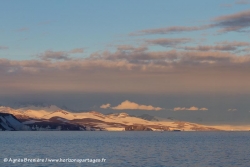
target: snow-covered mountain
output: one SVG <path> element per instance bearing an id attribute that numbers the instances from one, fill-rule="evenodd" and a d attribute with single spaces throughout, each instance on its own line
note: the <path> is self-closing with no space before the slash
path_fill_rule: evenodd
<path id="1" fill-rule="evenodd" d="M 165 120 L 163 121 L 149 115 L 144 115 L 140 117 L 131 116 L 126 113 L 116 113 L 104 115 L 104 114 L 95 111 L 87 112 L 80 112 L 76 113 L 67 111 L 60 108 L 52 105 L 53 106 L 28 106 L 16 109 L 8 107 L 0 106 L 0 113 L 4 113 L 11 114 L 17 119 L 24 125 L 28 126 L 32 130 L 60 130 L 104 130 L 113 131 L 136 130 L 142 130 L 165 131 L 171 131 L 175 130 L 188 131 L 193 131 L 197 130 L 201 131 L 218 130 L 220 129 L 215 128 L 188 122 L 184 122 L 171 120 Z M 11 129 L 18 130 L 15 127 Z"/>
<path id="2" fill-rule="evenodd" d="M 9 131 L 16 130 L 25 130 L 25 126 L 18 120 L 17 119 L 16 117 L 11 114 L 4 113 L 0 113 L 0 128 L 1 132 L 3 130 L 11 130 Z"/>

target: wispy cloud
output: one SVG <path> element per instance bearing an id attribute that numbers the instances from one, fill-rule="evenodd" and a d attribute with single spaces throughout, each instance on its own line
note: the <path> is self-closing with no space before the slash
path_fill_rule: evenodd
<path id="1" fill-rule="evenodd" d="M 225 32 L 236 31 L 240 31 L 250 27 L 250 10 L 246 10 L 241 12 L 229 15 L 226 15 L 214 18 L 213 21 L 214 21 L 214 25 L 212 26 L 220 28 L 219 32 Z"/>
<path id="2" fill-rule="evenodd" d="M 84 49 L 82 48 L 77 48 L 73 49 L 69 52 L 73 54 L 78 53 L 83 53 L 84 51 Z"/>
<path id="3" fill-rule="evenodd" d="M 210 50 L 217 51 L 234 51 L 241 47 L 245 47 L 250 46 L 250 43 L 246 42 L 239 42 L 235 41 L 231 42 L 224 41 L 226 42 L 221 42 L 216 45 L 212 46 L 206 45 L 197 46 L 193 47 L 186 46 L 188 47 L 184 47 L 185 50 L 189 50 L 206 51 L 212 51 Z"/>
<path id="4" fill-rule="evenodd" d="M 48 61 L 49 60 L 71 60 L 71 59 L 68 54 L 67 52 L 61 51 L 54 51 L 48 50 L 38 56 L 40 59 Z"/>
<path id="5" fill-rule="evenodd" d="M 4 46 L 0 46 L 0 50 L 8 49 L 10 47 Z"/>
<path id="6" fill-rule="evenodd" d="M 131 36 L 139 36 L 143 35 L 160 34 L 167 34 L 174 33 L 187 32 L 204 30 L 212 28 L 219 28 L 219 32 L 222 33 L 233 31 L 243 31 L 248 28 L 250 27 L 250 10 L 245 10 L 247 11 L 244 11 L 228 15 L 221 16 L 211 19 L 210 23 L 205 25 L 195 26 L 176 26 L 160 28 L 150 29 L 141 30 L 128 34 Z M 235 2 L 238 4 L 248 4 L 250 1 L 244 0 L 240 0 Z M 231 4 L 224 4 L 221 6 L 226 7 L 231 7 Z"/>
<path id="7" fill-rule="evenodd" d="M 235 108 L 231 109 L 228 109 L 228 111 L 237 111 L 237 109 L 233 109 Z"/>
<path id="8" fill-rule="evenodd" d="M 18 32 L 22 32 L 29 31 L 29 28 L 27 27 L 23 27 L 19 29 L 17 29 Z"/>
<path id="9" fill-rule="evenodd" d="M 232 4 L 221 4 L 220 7 L 225 8 L 231 8 L 232 6 Z"/>
<path id="10" fill-rule="evenodd" d="M 147 43 L 153 45 L 160 45 L 166 47 L 176 46 L 180 44 L 186 43 L 191 41 L 191 39 L 189 38 L 160 38 L 158 39 L 146 40 Z"/>
<path id="11" fill-rule="evenodd" d="M 112 107 L 111 106 L 111 104 L 107 103 L 108 104 L 104 104 L 100 106 L 100 108 L 105 109 Z"/>
<path id="12" fill-rule="evenodd" d="M 131 36 L 147 35 L 154 34 L 166 34 L 175 33 L 186 32 L 202 30 L 206 29 L 210 26 L 205 25 L 203 26 L 196 26 L 192 27 L 184 26 L 176 26 L 161 28 L 152 29 L 148 29 L 142 30 L 128 34 Z"/>
<path id="13" fill-rule="evenodd" d="M 117 48 L 117 50 L 122 51 L 128 51 L 139 52 L 143 52 L 147 50 L 148 50 L 147 46 L 145 45 L 137 47 L 135 47 L 131 45 L 118 45 Z"/>
<path id="14" fill-rule="evenodd" d="M 47 20 L 49 21 L 43 21 L 38 23 L 38 25 L 48 25 L 56 21 Z"/>
<path id="15" fill-rule="evenodd" d="M 193 106 L 189 108 L 183 107 L 176 107 L 172 110 L 177 111 L 186 111 L 184 110 L 189 111 L 199 111 L 197 110 L 202 111 L 206 111 L 209 109 L 205 108 L 200 108 Z"/>
<path id="16" fill-rule="evenodd" d="M 236 0 L 235 3 L 238 4 L 242 5 L 249 4 L 250 2 L 250 0 Z"/>
<path id="17" fill-rule="evenodd" d="M 42 60 L 48 61 L 51 60 L 62 60 L 66 61 L 74 59 L 69 55 L 72 54 L 83 53 L 84 51 L 84 49 L 82 48 L 75 48 L 69 51 L 58 51 L 48 50 L 43 53 L 39 54 L 40 55 L 36 56 Z"/>
<path id="18" fill-rule="evenodd" d="M 224 8 L 230 8 L 234 6 L 235 5 L 243 5 L 250 4 L 250 0 L 235 0 L 234 4 L 228 4 L 230 3 L 226 4 L 221 4 L 220 6 Z"/>

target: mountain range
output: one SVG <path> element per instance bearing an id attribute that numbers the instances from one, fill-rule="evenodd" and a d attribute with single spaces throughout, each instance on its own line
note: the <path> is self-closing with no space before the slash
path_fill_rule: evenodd
<path id="1" fill-rule="evenodd" d="M 131 116 L 124 112 L 120 113 L 114 113 L 105 115 L 101 113 L 95 111 L 83 112 L 70 112 L 53 105 L 48 106 L 28 106 L 15 109 L 10 107 L 0 106 L 0 129 L 3 130 L 56 130 L 62 130 L 103 131 L 212 131 L 225 130 L 225 128 L 216 126 L 209 126 L 188 122 L 181 121 L 170 119 L 166 120 L 162 120 L 153 116 L 146 114 L 139 116 Z"/>

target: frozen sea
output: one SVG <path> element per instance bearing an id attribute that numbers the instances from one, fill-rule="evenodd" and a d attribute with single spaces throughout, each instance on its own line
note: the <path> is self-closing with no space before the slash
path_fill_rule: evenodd
<path id="1" fill-rule="evenodd" d="M 102 166 L 113 167 L 141 167 L 159 167 L 163 166 L 170 167 L 250 167 L 250 132 L 159 132 L 95 132 L 73 131 L 45 131 L 9 132 L 0 132 L 0 166 L 3 167 L 13 166 L 22 167 L 20 166 L 59 167 Z"/>

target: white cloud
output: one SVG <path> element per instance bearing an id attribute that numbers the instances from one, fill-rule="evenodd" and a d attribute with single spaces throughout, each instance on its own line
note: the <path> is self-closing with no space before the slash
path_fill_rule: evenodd
<path id="1" fill-rule="evenodd" d="M 205 111 L 209 109 L 205 108 L 200 108 L 193 106 L 189 108 L 183 107 L 176 107 L 175 106 L 174 111 L 182 111 L 187 110 L 192 111 L 196 111 L 200 110 L 201 111 Z"/>
<path id="2" fill-rule="evenodd" d="M 106 104 L 104 104 L 100 106 L 100 108 L 105 109 L 110 108 L 111 105 L 108 103 Z"/>
<path id="3" fill-rule="evenodd" d="M 112 107 L 112 109 L 119 110 L 129 109 L 130 110 L 153 110 L 158 111 L 163 109 L 159 107 L 155 107 L 151 105 L 144 105 L 138 104 L 127 100 L 123 102 L 122 103 L 115 107 Z"/>

